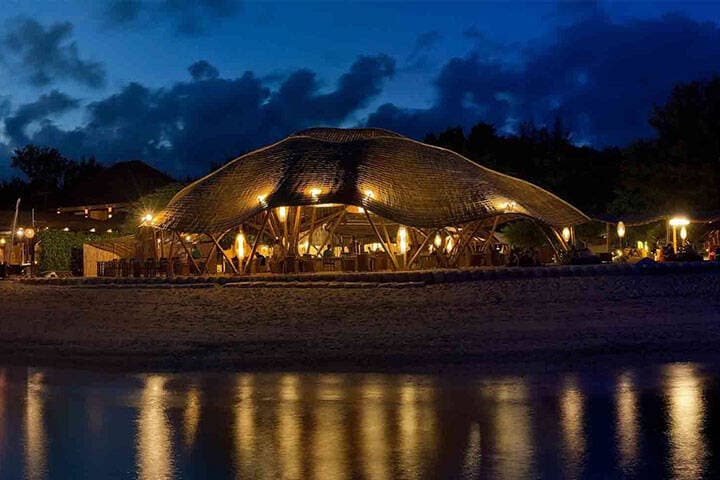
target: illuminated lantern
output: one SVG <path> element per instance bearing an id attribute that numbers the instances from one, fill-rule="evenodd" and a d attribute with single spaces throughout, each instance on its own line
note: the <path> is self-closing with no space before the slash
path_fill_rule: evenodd
<path id="1" fill-rule="evenodd" d="M 445 246 L 447 254 L 448 252 L 449 254 L 452 250 L 453 246 L 453 240 L 452 236 L 448 236 L 446 242 L 446 246 Z"/>
<path id="2" fill-rule="evenodd" d="M 317 201 L 320 194 L 322 193 L 320 189 L 318 188 L 314 188 L 309 191 L 310 195 L 314 201 Z"/>
<path id="3" fill-rule="evenodd" d="M 278 219 L 282 222 L 284 222 L 286 220 L 287 216 L 287 207 L 280 207 L 277 209 L 277 213 Z"/>
<path id="4" fill-rule="evenodd" d="M 570 241 L 571 236 L 571 232 L 569 228 L 568 227 L 564 227 L 562 231 L 562 237 L 563 239 L 566 243 Z"/>
<path id="5" fill-rule="evenodd" d="M 153 219 L 153 215 L 150 213 L 146 213 L 143 217 L 143 221 L 147 223 L 151 223 Z"/>
<path id="6" fill-rule="evenodd" d="M 235 242 L 235 246 L 236 254 L 237 258 L 241 260 L 245 258 L 245 235 L 241 230 L 236 236 Z"/>
<path id="7" fill-rule="evenodd" d="M 620 221 L 617 225 L 617 234 L 620 239 L 621 239 L 625 236 L 626 230 L 624 222 Z"/>
<path id="8" fill-rule="evenodd" d="M 680 236 L 683 241 L 685 241 L 687 238 L 687 230 L 685 226 L 682 226 L 680 232 Z"/>
<path id="9" fill-rule="evenodd" d="M 438 250 L 441 248 L 442 244 L 442 238 L 440 234 L 439 233 L 435 235 L 434 242 L 435 249 Z"/>
<path id="10" fill-rule="evenodd" d="M 407 231 L 405 227 L 402 226 L 398 228 L 397 237 L 397 242 L 398 248 L 401 254 L 405 254 L 408 249 L 408 242 Z"/>
<path id="11" fill-rule="evenodd" d="M 26 231 L 22 228 L 20 228 L 16 231 L 16 235 L 18 238 L 22 238 L 24 236 L 25 232 Z"/>

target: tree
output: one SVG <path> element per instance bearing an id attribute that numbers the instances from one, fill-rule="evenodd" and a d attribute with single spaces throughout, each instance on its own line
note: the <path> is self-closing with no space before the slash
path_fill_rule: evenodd
<path id="1" fill-rule="evenodd" d="M 20 170 L 26 175 L 32 188 L 38 189 L 42 192 L 55 192 L 59 190 L 63 187 L 64 181 L 70 162 L 57 149 L 48 147 L 38 147 L 34 145 L 27 145 L 22 148 L 15 149 L 11 158 L 11 166 Z"/>

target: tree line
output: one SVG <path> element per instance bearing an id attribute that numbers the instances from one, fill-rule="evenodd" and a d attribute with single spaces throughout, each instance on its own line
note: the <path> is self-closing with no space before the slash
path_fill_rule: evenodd
<path id="1" fill-rule="evenodd" d="M 676 212 L 693 213 L 720 211 L 720 172 L 720 77 L 716 76 L 707 80 L 677 85 L 665 103 L 654 108 L 648 120 L 657 135 L 651 139 L 639 139 L 624 147 L 598 148 L 574 145 L 572 136 L 559 117 L 552 126 L 538 126 L 531 123 L 523 123 L 515 134 L 501 135 L 492 124 L 479 122 L 466 132 L 461 126 L 426 135 L 424 142 L 450 149 L 492 169 L 530 181 L 556 194 L 592 216 L 653 215 Z M 92 157 L 75 160 L 67 159 L 56 148 L 28 145 L 13 151 L 11 166 L 25 175 L 0 182 L 0 208 L 8 208 L 17 197 L 23 197 L 25 204 L 40 208 L 62 204 L 64 198 L 75 186 L 79 180 L 97 174 L 103 167 Z"/>

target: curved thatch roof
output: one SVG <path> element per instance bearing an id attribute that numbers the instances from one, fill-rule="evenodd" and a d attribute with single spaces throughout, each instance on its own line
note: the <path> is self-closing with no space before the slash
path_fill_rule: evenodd
<path id="1" fill-rule="evenodd" d="M 361 206 L 376 214 L 405 225 L 420 227 L 441 227 L 496 216 L 511 211 L 559 227 L 579 224 L 589 220 L 583 213 L 552 194 L 530 183 L 487 169 L 451 151 L 412 140 L 395 133 L 377 129 L 346 129 L 314 128 L 299 132 L 277 143 L 243 155 L 180 191 L 157 220 L 162 228 L 193 232 L 214 232 L 233 227 L 267 207 L 290 206 L 334 203 Z M 314 199 L 311 190 L 320 190 Z"/>

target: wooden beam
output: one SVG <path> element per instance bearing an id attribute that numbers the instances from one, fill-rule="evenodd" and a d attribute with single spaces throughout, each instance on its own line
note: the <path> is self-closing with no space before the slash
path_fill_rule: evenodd
<path id="1" fill-rule="evenodd" d="M 268 221 L 270 215 L 270 211 L 266 211 L 262 224 L 261 228 L 256 237 L 253 243 L 250 254 L 243 270 L 246 274 L 249 269 L 261 237 L 264 232 L 265 227 Z"/>
<path id="2" fill-rule="evenodd" d="M 454 247 L 449 259 L 450 265 L 456 265 L 458 260 L 469 244 L 475 234 L 480 227 L 480 221 L 476 221 L 469 224 L 468 223 L 462 231 L 457 243 Z"/>
<path id="3" fill-rule="evenodd" d="M 493 225 L 481 249 L 481 253 L 484 253 L 489 245 L 493 237 L 500 219 L 500 215 L 499 215 L 495 217 Z"/>
<path id="4" fill-rule="evenodd" d="M 200 268 L 195 260 L 192 255 L 192 253 L 185 244 L 178 231 L 174 232 L 177 237 L 180 244 L 183 248 L 185 252 L 188 256 L 189 261 L 193 266 L 197 274 L 200 274 L 201 272 Z"/>
<path id="5" fill-rule="evenodd" d="M 205 273 L 209 273 L 208 270 L 209 264 L 213 254 L 215 254 L 216 245 L 213 245 L 210 250 L 206 259 L 203 266 L 203 272 Z"/>
<path id="6" fill-rule="evenodd" d="M 427 246 L 431 239 L 435 235 L 426 235 L 422 243 L 413 254 L 410 259 L 407 263 L 406 268 L 410 270 L 410 268 L 421 253 Z M 435 232 L 439 231 L 436 228 Z"/>
<path id="7" fill-rule="evenodd" d="M 230 265 L 232 269 L 235 274 L 239 274 L 240 273 L 232 261 L 227 255 L 224 250 L 219 243 L 219 242 L 212 234 L 208 234 L 218 250 L 220 251 L 222 255 L 225 259 Z"/>
<path id="8" fill-rule="evenodd" d="M 328 243 L 332 238 L 336 229 L 341 223 L 344 219 L 345 215 L 345 210 L 343 209 L 337 219 L 334 223 L 326 236 L 324 241 L 319 248 L 318 253 L 324 249 Z"/>
<path id="9" fill-rule="evenodd" d="M 380 242 L 383 249 L 390 259 L 395 269 L 399 271 L 399 266 L 396 259 L 390 250 L 389 244 L 386 246 L 384 241 L 377 227 L 371 218 L 368 210 L 364 209 L 365 214 L 367 219 Z"/>

